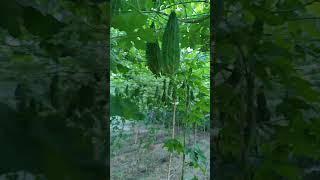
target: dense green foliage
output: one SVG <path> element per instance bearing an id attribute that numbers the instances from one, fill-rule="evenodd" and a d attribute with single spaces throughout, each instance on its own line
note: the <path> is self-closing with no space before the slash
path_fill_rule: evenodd
<path id="1" fill-rule="evenodd" d="M 319 179 L 320 175 L 317 169 L 320 160 L 319 123 L 319 68 L 318 63 L 320 39 L 319 17 L 320 5 L 319 1 L 288 0 L 280 1 L 274 0 L 266 1 L 262 0 L 256 1 L 241 0 L 239 1 L 217 1 L 215 5 L 216 27 L 214 35 L 216 40 L 214 53 L 217 59 L 213 62 L 214 75 L 213 79 L 214 85 L 214 100 L 213 135 L 212 144 L 214 159 L 214 179 L 240 179 L 244 180 L 281 179 Z"/>
<path id="2" fill-rule="evenodd" d="M 176 13 L 180 23 L 181 48 L 182 48 L 180 55 L 181 61 L 181 67 L 177 72 L 177 79 L 179 79 L 179 88 L 183 83 L 187 83 L 194 92 L 195 96 L 197 97 L 196 101 L 203 104 L 209 104 L 209 49 L 208 42 L 201 43 L 205 38 L 209 39 L 209 3 L 198 2 L 181 4 L 171 6 L 169 2 L 165 1 L 159 4 L 147 3 L 148 2 L 139 4 L 139 12 L 136 5 L 132 3 L 123 1 L 114 1 L 120 3 L 118 11 L 113 12 L 111 27 L 111 86 L 111 94 L 115 95 L 117 91 L 135 100 L 136 104 L 141 104 L 140 108 L 146 108 L 150 105 L 159 105 L 161 99 L 165 103 L 166 97 L 171 98 L 172 90 L 169 80 L 164 76 L 154 76 L 147 66 L 146 43 L 155 42 L 160 41 L 160 45 L 170 12 L 170 8 L 165 8 L 165 5 L 172 8 L 180 7 L 180 10 Z M 199 12 L 208 12 L 198 19 L 202 21 L 197 22 L 197 18 Z M 152 28 L 148 28 L 153 21 L 155 28 L 155 32 Z M 149 8 L 153 7 L 162 9 L 164 10 L 158 11 Z M 176 93 L 183 97 L 184 93 L 179 91 Z M 207 113 L 209 108 L 204 109 Z M 191 43 L 198 41 L 195 45 Z M 182 8 L 187 5 L 189 8 Z M 191 40 L 190 36 L 195 38 Z M 182 18 L 184 16 L 189 18 Z"/>
<path id="3" fill-rule="evenodd" d="M 108 176 L 106 145 L 107 141 L 106 114 L 107 110 L 106 75 L 106 34 L 108 30 L 106 23 L 108 19 L 108 3 L 104 1 L 98 1 L 94 0 L 86 1 L 43 0 L 39 1 L 12 0 L 0 2 L 0 107 L 0 179 L 19 171 L 54 180 L 61 179 L 102 179 Z"/>

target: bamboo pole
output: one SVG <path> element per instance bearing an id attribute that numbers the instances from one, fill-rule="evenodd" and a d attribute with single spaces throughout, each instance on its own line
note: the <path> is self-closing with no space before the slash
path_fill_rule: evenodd
<path id="1" fill-rule="evenodd" d="M 174 97 L 173 103 L 174 101 L 173 108 L 173 116 L 172 123 L 173 121 L 172 126 L 173 124 L 172 131 L 172 139 L 176 138 L 175 137 L 175 120 L 176 116 L 175 118 L 176 114 L 176 98 Z M 171 165 L 172 157 L 172 153 L 170 153 L 169 160 L 168 171 L 167 180 L 170 180 L 170 173 Z"/>

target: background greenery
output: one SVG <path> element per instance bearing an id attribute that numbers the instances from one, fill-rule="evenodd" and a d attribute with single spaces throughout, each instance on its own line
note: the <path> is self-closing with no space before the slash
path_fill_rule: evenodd
<path id="1" fill-rule="evenodd" d="M 70 1 L 66 0 L 13 0 L 0 2 L 0 85 L 0 176 L 14 179 L 21 175 L 55 180 L 60 179 L 104 179 L 108 176 L 108 132 L 106 115 L 107 111 L 107 59 L 109 2 L 96 0 L 85 1 L 81 0 Z"/>
<path id="2" fill-rule="evenodd" d="M 212 132 L 213 137 L 211 143 L 213 159 L 213 171 L 214 179 L 240 179 L 245 180 L 254 179 L 319 179 L 319 127 L 319 48 L 320 28 L 319 24 L 320 12 L 320 1 L 286 0 L 281 1 L 275 0 L 266 1 L 262 0 L 254 1 L 243 0 L 237 1 L 225 1 L 216 1 L 214 6 L 215 26 L 213 27 L 215 40 L 212 83 L 214 83 L 213 92 L 214 114 L 212 118 L 213 127 Z"/>

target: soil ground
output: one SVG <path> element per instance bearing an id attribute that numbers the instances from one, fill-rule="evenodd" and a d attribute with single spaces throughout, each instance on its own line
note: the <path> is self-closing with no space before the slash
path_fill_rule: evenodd
<path id="1" fill-rule="evenodd" d="M 123 127 L 122 135 L 112 132 L 112 139 L 113 143 L 111 147 L 111 179 L 116 180 L 160 180 L 167 179 L 167 172 L 169 161 L 169 152 L 163 148 L 163 143 L 165 139 L 170 138 L 171 131 L 160 126 L 147 127 L 144 125 L 140 124 L 138 128 L 127 126 Z M 210 137 L 208 133 L 200 132 L 196 132 L 196 143 L 204 153 L 206 158 L 205 167 L 205 175 L 198 169 L 185 165 L 185 173 L 184 180 L 191 180 L 196 175 L 199 180 L 207 180 L 210 176 L 210 151 L 209 149 Z M 174 153 L 171 166 L 171 180 L 181 180 L 182 156 Z M 192 147 L 194 144 L 194 138 L 192 133 L 187 133 L 186 142 L 188 147 Z M 153 137 L 155 137 L 151 143 L 149 138 L 153 128 L 157 130 Z M 135 129 L 138 129 L 139 134 L 137 143 L 135 143 Z M 181 133 L 178 132 L 177 138 L 182 137 Z M 190 161 L 189 157 L 186 157 L 186 162 Z"/>

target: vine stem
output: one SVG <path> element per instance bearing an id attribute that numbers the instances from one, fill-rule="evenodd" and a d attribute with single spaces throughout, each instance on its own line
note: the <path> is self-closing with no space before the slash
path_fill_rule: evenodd
<path id="1" fill-rule="evenodd" d="M 184 2 L 180 2 L 173 4 L 161 9 L 161 11 L 172 7 L 174 6 L 183 5 L 190 3 L 208 3 L 207 0 L 203 0 L 201 1 L 192 1 Z"/>

